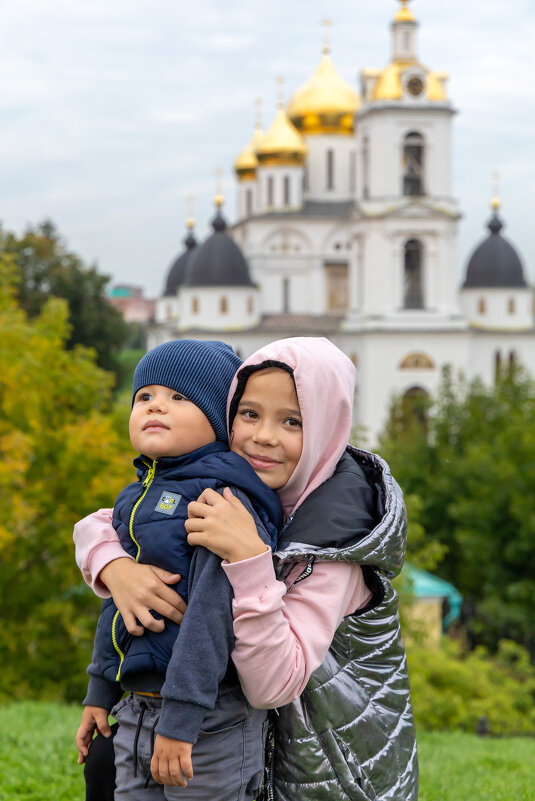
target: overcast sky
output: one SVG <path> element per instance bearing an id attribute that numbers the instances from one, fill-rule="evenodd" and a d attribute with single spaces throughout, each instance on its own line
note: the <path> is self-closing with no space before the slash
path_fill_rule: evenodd
<path id="1" fill-rule="evenodd" d="M 187 195 L 194 195 L 198 236 L 208 234 L 217 167 L 222 168 L 226 217 L 233 222 L 235 202 L 232 163 L 252 134 L 254 97 L 263 97 L 263 127 L 269 126 L 276 108 L 276 76 L 285 76 L 288 96 L 307 79 L 319 63 L 322 39 L 321 20 L 326 14 L 332 21 L 332 58 L 340 73 L 356 87 L 361 68 L 386 66 L 390 58 L 390 22 L 400 4 L 394 0 L 273 0 L 268 4 L 247 0 L 184 2 L 180 0 L 0 0 L 0 219 L 6 228 L 19 232 L 45 218 L 53 219 L 70 247 L 116 281 L 143 285 L 151 296 L 160 293 L 169 264 L 182 249 Z M 535 2 L 529 0 L 416 0 L 411 5 L 419 24 L 419 59 L 430 68 L 450 73 L 449 93 L 459 113 L 454 122 L 453 189 L 463 208 L 458 259 L 461 271 L 471 250 L 486 233 L 493 171 L 499 171 L 505 234 L 518 249 L 532 278 L 535 274 L 535 54 Z"/>

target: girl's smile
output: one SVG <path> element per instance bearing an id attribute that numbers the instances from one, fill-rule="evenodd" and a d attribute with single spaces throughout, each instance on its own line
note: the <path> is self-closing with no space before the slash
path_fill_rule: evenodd
<path id="1" fill-rule="evenodd" d="M 272 489 L 279 489 L 287 483 L 293 473 L 301 455 L 303 441 L 302 420 L 293 378 L 286 370 L 278 368 L 267 368 L 253 373 L 248 380 L 238 406 L 237 412 L 232 425 L 231 446 L 232 450 L 245 458 L 260 478 Z"/>

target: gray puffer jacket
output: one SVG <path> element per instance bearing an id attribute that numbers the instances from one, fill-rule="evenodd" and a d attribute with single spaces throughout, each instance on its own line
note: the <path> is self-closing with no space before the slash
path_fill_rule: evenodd
<path id="1" fill-rule="evenodd" d="M 273 714 L 274 725 L 272 785 L 266 795 L 280 801 L 416 801 L 418 794 L 418 768 L 414 725 L 405 652 L 401 638 L 397 596 L 389 580 L 401 570 L 406 546 L 406 515 L 402 493 L 384 460 L 368 452 L 348 447 L 334 476 L 312 493 L 285 526 L 275 557 L 277 575 L 283 578 L 296 563 L 308 562 L 308 569 L 299 577 L 305 580 L 315 560 L 346 561 L 360 564 L 374 597 L 367 608 L 345 618 L 338 628 L 323 664 L 314 672 L 301 696 Z M 373 525 L 367 525 L 366 516 L 373 515 Z"/>

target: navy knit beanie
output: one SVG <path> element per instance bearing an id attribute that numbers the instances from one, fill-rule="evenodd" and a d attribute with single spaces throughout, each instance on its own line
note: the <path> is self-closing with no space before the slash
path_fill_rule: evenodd
<path id="1" fill-rule="evenodd" d="M 229 345 L 219 341 L 202 341 L 182 339 L 164 343 L 149 351 L 139 362 L 134 373 L 132 403 L 138 390 L 145 386 L 154 385 L 164 386 L 179 392 L 201 409 L 213 427 L 217 440 L 227 441 L 226 408 L 231 381 L 242 362 Z"/>

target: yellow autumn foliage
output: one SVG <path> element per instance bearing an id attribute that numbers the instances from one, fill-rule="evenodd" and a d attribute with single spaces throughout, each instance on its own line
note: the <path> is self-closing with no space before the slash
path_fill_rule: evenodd
<path id="1" fill-rule="evenodd" d="M 37 318 L 28 319 L 16 302 L 17 266 L 5 255 L 0 257 L 0 651 L 4 655 L 0 681 L 0 696 L 28 696 L 79 699 L 85 682 L 84 671 L 88 660 L 97 606 L 91 594 L 85 589 L 74 560 L 72 529 L 74 522 L 99 507 L 112 506 L 118 491 L 133 478 L 131 448 L 127 433 L 128 406 L 113 408 L 111 391 L 114 377 L 97 367 L 93 350 L 79 346 L 69 351 L 66 347 L 69 331 L 66 302 L 50 298 Z"/>

